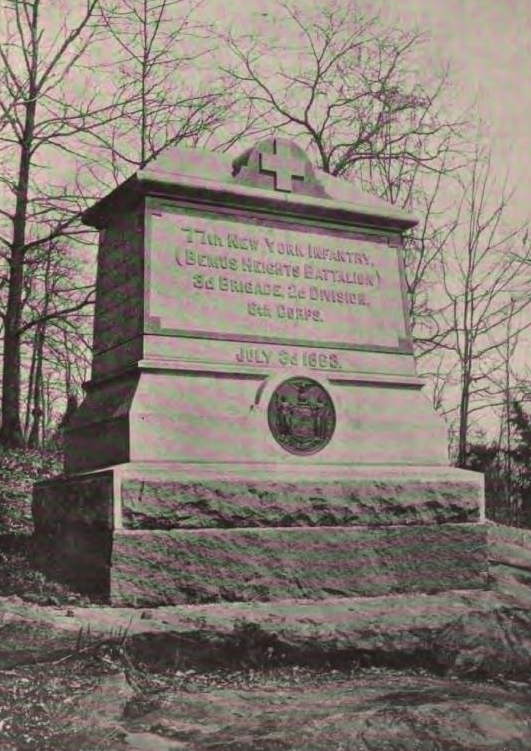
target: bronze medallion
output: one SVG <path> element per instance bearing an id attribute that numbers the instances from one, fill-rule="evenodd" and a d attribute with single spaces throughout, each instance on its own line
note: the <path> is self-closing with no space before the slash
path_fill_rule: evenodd
<path id="1" fill-rule="evenodd" d="M 287 451 L 300 455 L 312 454 L 318 452 L 328 444 L 335 430 L 336 418 L 334 406 L 329 394 L 317 381 L 304 377 L 294 377 L 285 381 L 276 388 L 270 400 L 268 408 L 268 423 L 275 440 Z"/>

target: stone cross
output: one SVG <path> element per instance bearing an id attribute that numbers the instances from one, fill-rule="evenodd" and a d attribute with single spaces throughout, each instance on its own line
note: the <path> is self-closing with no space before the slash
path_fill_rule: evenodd
<path id="1" fill-rule="evenodd" d="M 275 179 L 275 187 L 276 191 L 292 192 L 292 178 L 300 178 L 304 179 L 306 167 L 305 161 L 300 157 L 293 156 L 288 144 L 287 144 L 275 138 L 274 145 L 274 154 L 260 153 L 260 171 L 273 174 Z"/>

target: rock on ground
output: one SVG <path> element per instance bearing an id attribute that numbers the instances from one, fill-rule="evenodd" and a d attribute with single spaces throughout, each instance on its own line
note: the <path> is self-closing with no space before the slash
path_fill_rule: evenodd
<path id="1" fill-rule="evenodd" d="M 123 733 L 120 737 L 124 749 L 131 751 L 175 751 L 179 749 L 190 751 L 244 750 L 249 751 L 333 751 L 351 749 L 366 751 L 526 751 L 531 748 L 530 691 L 517 687 L 503 687 L 389 671 L 370 670 L 347 679 L 338 673 L 323 676 L 308 674 L 273 674 L 238 680 L 233 676 L 225 686 L 202 683 L 200 675 L 191 678 L 180 690 L 170 689 L 158 696 L 158 708 L 130 718 L 122 718 Z M 109 694 L 112 702 L 113 685 L 109 685 Z"/>
<path id="2" fill-rule="evenodd" d="M 99 656 L 108 649 L 116 655 L 109 665 L 114 674 L 102 677 L 97 687 L 64 706 L 63 726 L 77 728 L 88 744 L 77 749 L 100 748 L 104 751 L 176 750 L 249 751 L 339 751 L 529 751 L 531 747 L 531 533 L 493 527 L 489 532 L 490 590 L 449 591 L 435 595 L 398 595 L 383 597 L 181 606 L 147 609 L 87 607 L 41 607 L 13 598 L 0 599 L 0 670 L 8 680 L 24 665 L 43 673 L 65 660 Z"/>

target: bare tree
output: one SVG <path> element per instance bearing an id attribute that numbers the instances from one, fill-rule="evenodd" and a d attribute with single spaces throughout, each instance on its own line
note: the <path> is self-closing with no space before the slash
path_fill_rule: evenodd
<path id="1" fill-rule="evenodd" d="M 28 258 L 34 250 L 71 231 L 79 214 L 79 204 L 73 206 L 72 198 L 63 181 L 55 189 L 50 178 L 52 163 L 75 161 L 75 140 L 81 131 L 90 127 L 97 106 L 93 95 L 86 95 L 81 103 L 73 100 L 71 83 L 74 70 L 92 43 L 94 31 L 91 25 L 99 0 L 86 0 L 72 13 L 65 5 L 62 23 L 43 23 L 42 17 L 53 7 L 56 13 L 62 7 L 42 0 L 14 0 L 5 6 L 5 25 L 0 51 L 2 70 L 0 74 L 0 147 L 3 159 L 0 175 L 3 192 L 2 220 L 0 242 L 5 265 L 3 280 L 7 297 L 3 317 L 3 334 L 2 425 L 0 431 L 0 443 L 18 447 L 24 443 L 20 415 L 21 379 L 21 343 L 24 330 L 23 313 Z"/>
<path id="2" fill-rule="evenodd" d="M 512 502 L 513 496 L 512 487 L 513 483 L 512 452 L 512 430 L 511 421 L 512 403 L 515 398 L 515 374 L 511 366 L 518 343 L 518 336 L 512 336 L 515 302 L 511 299 L 511 305 L 507 319 L 505 341 L 501 343 L 500 352 L 502 359 L 502 365 L 499 382 L 495 382 L 495 386 L 501 395 L 502 409 L 499 424 L 498 449 L 498 472 L 501 479 L 502 497 L 498 501 L 501 506 L 512 510 Z"/>
<path id="3" fill-rule="evenodd" d="M 272 18 L 272 36 L 239 39 L 230 34 L 226 42 L 233 59 L 226 69 L 254 110 L 255 133 L 260 122 L 262 132 L 282 131 L 305 145 L 318 166 L 331 175 L 355 178 L 371 191 L 383 194 L 394 203 L 405 203 L 418 165 L 437 171 L 441 154 L 447 154 L 462 123 L 460 119 L 452 119 L 440 105 L 448 83 L 448 73 L 443 68 L 432 82 L 420 75 L 421 54 L 428 38 L 419 31 L 404 31 L 386 26 L 377 14 L 369 15 L 353 0 L 342 2 L 327 0 L 303 11 L 291 0 L 278 0 L 279 15 Z M 283 37 L 294 40 L 290 48 L 282 47 L 274 37 L 279 26 L 284 29 Z"/>
<path id="4" fill-rule="evenodd" d="M 455 159 L 453 154 L 442 152 L 439 171 L 422 175 L 418 164 L 411 175 L 417 173 L 409 187 L 408 208 L 415 211 L 419 219 L 419 224 L 404 236 L 404 260 L 405 278 L 409 307 L 409 316 L 417 361 L 433 352 L 439 345 L 441 321 L 437 315 L 437 304 L 433 300 L 440 282 L 441 257 L 456 226 L 451 187 L 465 166 Z M 440 408 L 445 379 L 440 381 L 440 370 L 443 365 L 442 359 L 431 376 L 438 382 L 434 392 L 435 401 Z M 461 158 L 466 159 L 465 149 Z"/>
<path id="5" fill-rule="evenodd" d="M 525 224 L 514 227 L 506 226 L 506 216 L 511 196 L 505 183 L 499 190 L 492 171 L 490 154 L 478 147 L 475 159 L 469 171 L 460 176 L 461 195 L 457 201 L 454 225 L 439 261 L 441 286 L 438 305 L 436 293 L 432 297 L 432 305 L 436 306 L 439 327 L 432 344 L 452 354 L 458 389 L 458 406 L 449 411 L 457 413 L 458 432 L 457 447 L 457 465 L 466 466 L 468 437 L 473 413 L 503 402 L 503 390 L 494 385 L 496 378 L 506 367 L 507 358 L 521 333 L 531 325 L 523 314 L 531 301 L 531 246 Z"/>
<path id="6" fill-rule="evenodd" d="M 62 353 L 63 332 L 69 331 L 79 340 L 83 335 L 83 325 L 92 309 L 94 298 L 94 285 L 91 278 L 83 284 L 83 278 L 88 276 L 81 262 L 74 255 L 65 240 L 57 241 L 40 247 L 38 253 L 26 258 L 26 263 L 30 268 L 26 275 L 23 319 L 20 328 L 22 341 L 30 351 L 26 406 L 24 424 L 24 435 L 30 448 L 37 446 L 42 436 L 42 420 L 46 406 L 43 402 L 45 378 L 51 385 L 51 373 L 55 369 L 55 363 L 59 361 L 63 365 L 62 379 L 55 379 L 57 395 L 65 400 L 69 393 L 70 374 L 72 366 L 67 357 L 51 357 L 54 367 L 50 368 L 50 355 L 59 349 Z"/>
<path id="7" fill-rule="evenodd" d="M 110 161 L 114 181 L 119 182 L 134 169 L 142 167 L 169 145 L 183 143 L 193 147 L 205 141 L 228 120 L 231 107 L 231 86 L 227 79 L 221 81 L 216 64 L 212 65 L 213 43 L 210 29 L 195 18 L 202 3 L 195 0 L 111 0 L 100 5 L 100 22 L 115 51 L 109 63 L 100 65 L 100 71 L 107 67 L 113 73 L 107 80 L 115 115 L 111 125 L 98 132 L 99 145 L 98 160 Z"/>

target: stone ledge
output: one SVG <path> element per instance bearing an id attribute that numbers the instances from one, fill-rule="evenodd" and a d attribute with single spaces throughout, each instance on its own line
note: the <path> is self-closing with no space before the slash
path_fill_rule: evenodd
<path id="1" fill-rule="evenodd" d="M 227 530 L 122 531 L 114 534 L 111 570 L 111 602 L 115 605 L 133 605 L 137 606 L 225 601 L 271 601 L 290 597 L 324 599 L 331 596 L 374 596 L 410 592 L 435 592 L 447 589 L 481 589 L 487 586 L 487 533 L 485 525 L 458 525 L 385 527 L 373 529 L 355 527 Z"/>
<path id="2" fill-rule="evenodd" d="M 340 481 L 306 482 L 227 481 L 219 480 L 189 481 L 124 478 L 122 482 L 122 525 L 127 529 L 225 528 L 327 526 L 464 523 L 481 521 L 482 490 L 472 482 L 416 480 L 407 478 L 382 480 L 358 479 Z"/>
<path id="3" fill-rule="evenodd" d="M 233 475 L 226 472 L 215 478 L 207 471 L 193 473 L 190 468 L 140 467 L 124 465 L 97 472 L 56 478 L 36 484 L 34 488 L 33 513 L 36 530 L 54 534 L 58 528 L 76 524 L 109 529 L 118 528 L 156 530 L 216 528 L 370 526 L 459 523 L 474 523 L 483 521 L 483 489 L 480 477 L 472 473 L 440 468 L 415 469 L 382 467 L 347 472 L 343 469 L 328 468 L 320 474 L 308 471 L 306 479 L 300 479 L 294 471 L 268 474 L 264 470 Z"/>

